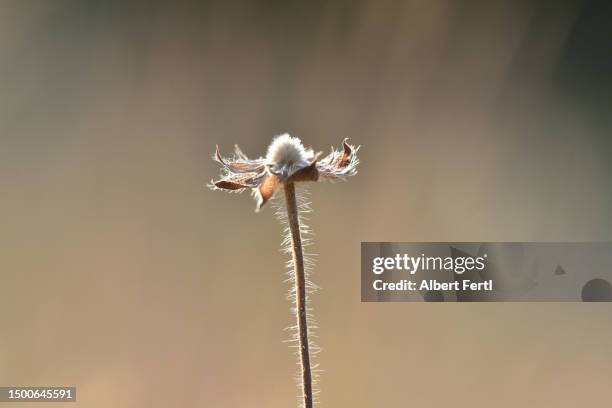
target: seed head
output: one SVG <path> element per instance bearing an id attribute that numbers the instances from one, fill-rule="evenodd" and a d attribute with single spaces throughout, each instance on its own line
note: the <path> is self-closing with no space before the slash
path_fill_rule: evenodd
<path id="1" fill-rule="evenodd" d="M 332 149 L 328 155 L 319 160 L 321 153 L 314 153 L 312 149 L 304 147 L 299 138 L 293 137 L 288 134 L 283 134 L 274 138 L 267 151 L 265 158 L 249 159 L 236 145 L 234 157 L 228 158 L 223 158 L 220 153 L 218 145 L 213 159 L 222 165 L 222 174 L 220 180 L 212 181 L 209 187 L 214 190 L 220 189 L 232 192 L 241 192 L 247 189 L 251 189 L 257 202 L 257 211 L 272 197 L 281 184 L 294 182 L 343 179 L 356 174 L 359 161 L 356 155 L 359 148 L 348 144 L 346 138 L 343 142 L 341 150 Z"/>
<path id="2" fill-rule="evenodd" d="M 265 163 L 273 174 L 275 174 L 282 179 L 286 179 L 292 175 L 297 171 L 308 166 L 312 163 L 314 156 L 312 149 L 306 149 L 302 144 L 299 138 L 290 136 L 286 133 L 274 138 L 268 148 Z"/>

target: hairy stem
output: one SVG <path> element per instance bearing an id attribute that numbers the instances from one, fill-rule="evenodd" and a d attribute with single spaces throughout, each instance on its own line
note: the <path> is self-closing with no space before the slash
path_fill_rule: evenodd
<path id="1" fill-rule="evenodd" d="M 292 242 L 292 255 L 294 268 L 296 301 L 296 315 L 299 338 L 299 350 L 301 365 L 302 391 L 305 408 L 312 408 L 313 404 L 312 381 L 308 334 L 306 302 L 306 284 L 304 264 L 304 258 L 297 202 L 294 183 L 285 183 L 284 187 L 285 201 Z"/>

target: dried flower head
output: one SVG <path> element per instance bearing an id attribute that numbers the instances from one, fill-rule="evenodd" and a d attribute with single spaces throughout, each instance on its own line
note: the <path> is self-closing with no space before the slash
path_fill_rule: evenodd
<path id="1" fill-rule="evenodd" d="M 236 145 L 234 157 L 228 158 L 221 157 L 218 145 L 213 159 L 222 165 L 222 174 L 220 180 L 210 182 L 209 188 L 234 192 L 241 192 L 250 188 L 257 200 L 257 211 L 272 197 L 282 183 L 341 179 L 356 174 L 359 161 L 356 155 L 359 148 L 348 144 L 345 138 L 341 150 L 335 150 L 332 146 L 331 153 L 319 160 L 321 153 L 315 153 L 311 148 L 305 148 L 299 138 L 293 137 L 288 134 L 283 134 L 274 138 L 267 151 L 266 156 L 255 159 L 249 159 Z"/>

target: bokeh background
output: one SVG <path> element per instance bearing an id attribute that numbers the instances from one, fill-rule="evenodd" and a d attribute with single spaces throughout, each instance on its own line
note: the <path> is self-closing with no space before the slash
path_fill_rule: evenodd
<path id="1" fill-rule="evenodd" d="M 0 20 L 0 385 L 77 385 L 79 407 L 286 407 L 295 405 L 295 361 L 282 330 L 293 323 L 287 303 L 279 225 L 270 208 L 256 215 L 251 197 L 208 191 L 204 185 L 219 172 L 210 157 L 217 142 L 227 154 L 237 142 L 248 155 L 262 155 L 273 135 L 289 131 L 323 152 L 347 137 L 362 145 L 360 174 L 345 183 L 312 185 L 311 227 L 316 231 L 317 264 L 314 279 L 323 289 L 313 298 L 320 327 L 322 407 L 470 406 L 475 407 L 603 406 L 609 403 L 612 330 L 609 304 L 360 304 L 359 241 L 583 241 L 612 239 L 611 135 L 612 79 L 612 10 L 608 1 L 222 1 L 204 2 L 40 1 L 4 0 Z"/>

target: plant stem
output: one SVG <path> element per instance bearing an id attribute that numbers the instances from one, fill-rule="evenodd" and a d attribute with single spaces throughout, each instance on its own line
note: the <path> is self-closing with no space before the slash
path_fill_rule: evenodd
<path id="1" fill-rule="evenodd" d="M 298 326 L 300 359 L 301 363 L 302 390 L 304 403 L 304 408 L 312 408 L 313 404 L 312 387 L 312 379 L 310 363 L 306 303 L 306 287 L 304 264 L 304 259 L 299 218 L 295 189 L 294 183 L 285 183 L 284 187 L 285 199 L 292 244 L 292 254 L 294 269 L 296 300 L 296 317 Z"/>

